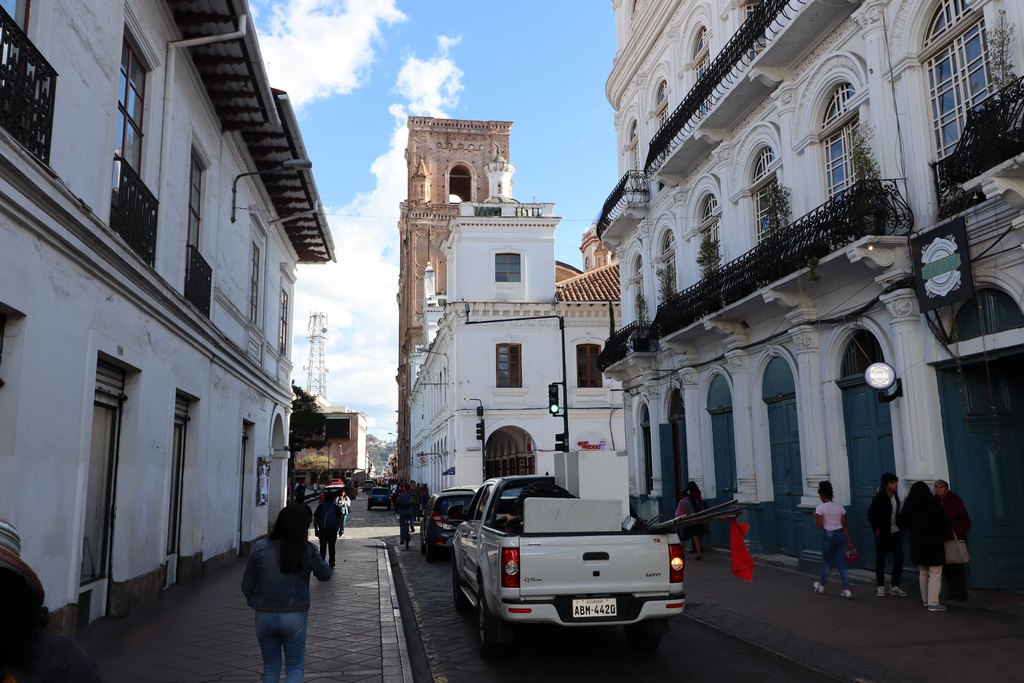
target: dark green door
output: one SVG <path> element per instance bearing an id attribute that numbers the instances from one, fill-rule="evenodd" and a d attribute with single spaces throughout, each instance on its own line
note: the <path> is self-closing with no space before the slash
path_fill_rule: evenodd
<path id="1" fill-rule="evenodd" d="M 733 416 L 731 401 L 731 391 L 724 377 L 718 375 L 711 383 L 708 394 L 708 411 L 711 415 L 716 496 L 708 502 L 712 505 L 727 502 L 735 498 L 737 491 L 737 484 Z M 712 541 L 717 544 L 727 544 L 729 540 L 729 526 L 722 523 L 710 523 L 709 528 Z"/>
<path id="2" fill-rule="evenodd" d="M 889 404 L 877 402 L 878 392 L 868 387 L 860 376 L 852 381 L 841 382 L 845 429 L 851 486 L 853 496 L 848 505 L 847 523 L 859 552 L 860 564 L 865 567 L 873 567 L 874 541 L 866 516 L 871 500 L 878 489 L 881 475 L 885 472 L 895 472 L 895 461 Z"/>
<path id="3" fill-rule="evenodd" d="M 803 489 L 801 460 L 795 389 L 792 372 L 784 359 L 776 357 L 767 365 L 762 385 L 762 397 L 766 404 L 768 415 L 774 501 L 774 525 L 778 551 L 792 555 L 798 555 L 802 549 L 800 529 L 804 516 L 798 509 Z"/>
<path id="4" fill-rule="evenodd" d="M 960 368 L 941 369 L 939 376 L 943 426 L 949 463 L 951 489 L 963 499 L 973 523 L 968 537 L 971 556 L 969 580 L 973 587 L 1015 589 L 1024 588 L 1024 430 L 1024 354 L 983 362 L 962 361 Z"/>

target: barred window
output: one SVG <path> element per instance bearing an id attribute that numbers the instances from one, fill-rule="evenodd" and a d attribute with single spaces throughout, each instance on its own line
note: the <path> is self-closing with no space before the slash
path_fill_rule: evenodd
<path id="1" fill-rule="evenodd" d="M 194 150 L 191 155 L 188 206 L 188 222 L 187 245 L 199 249 L 199 233 L 201 218 L 201 205 L 203 168 L 197 155 Z"/>

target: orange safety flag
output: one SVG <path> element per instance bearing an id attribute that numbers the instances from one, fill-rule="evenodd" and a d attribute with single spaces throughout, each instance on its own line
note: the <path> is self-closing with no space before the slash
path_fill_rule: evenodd
<path id="1" fill-rule="evenodd" d="M 753 577 L 754 561 L 744 541 L 744 537 L 749 528 L 748 524 L 737 522 L 735 518 L 730 518 L 731 534 L 731 562 L 733 575 L 748 582 L 752 582 Z"/>

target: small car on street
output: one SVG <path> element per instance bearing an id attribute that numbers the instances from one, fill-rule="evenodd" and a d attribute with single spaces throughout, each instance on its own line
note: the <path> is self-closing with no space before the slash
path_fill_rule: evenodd
<path id="1" fill-rule="evenodd" d="M 367 495 L 367 509 L 370 510 L 377 506 L 384 507 L 391 510 L 391 493 L 389 489 L 385 487 L 372 487 Z"/>
<path id="2" fill-rule="evenodd" d="M 420 527 L 420 551 L 424 554 L 427 562 L 433 562 L 439 550 L 450 551 L 455 529 L 459 522 L 450 521 L 447 514 L 449 507 L 456 505 L 468 506 L 479 485 L 466 485 L 448 488 L 436 493 L 432 494 L 428 500 Z"/>

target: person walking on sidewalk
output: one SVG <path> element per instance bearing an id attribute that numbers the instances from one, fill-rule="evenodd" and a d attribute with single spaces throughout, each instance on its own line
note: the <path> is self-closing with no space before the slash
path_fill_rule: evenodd
<path id="1" fill-rule="evenodd" d="M 308 517 L 305 507 L 292 503 L 281 510 L 268 538 L 257 541 L 248 559 L 241 586 L 249 606 L 255 610 L 255 628 L 264 663 L 263 682 L 279 683 L 283 648 L 286 683 L 301 683 L 303 679 L 308 613 L 310 605 L 309 578 L 311 573 L 320 581 L 330 580 L 332 571 L 308 539 Z"/>
<path id="2" fill-rule="evenodd" d="M 827 480 L 819 483 L 818 492 L 821 503 L 815 508 L 815 526 L 824 532 L 822 544 L 822 569 L 820 579 L 813 584 L 815 593 L 824 594 L 827 581 L 833 567 L 838 570 L 842 586 L 841 597 L 845 599 L 852 599 L 845 557 L 845 550 L 853 548 L 853 543 L 846 525 L 845 508 L 833 501 L 834 494 L 832 484 Z"/>
<path id="3" fill-rule="evenodd" d="M 338 504 L 341 512 L 340 523 L 339 536 L 343 536 L 347 525 L 351 504 L 351 500 L 344 489 L 340 493 Z"/>
<path id="4" fill-rule="evenodd" d="M 679 501 L 675 513 L 676 518 L 683 515 L 691 515 L 706 509 L 706 504 L 703 500 L 698 485 L 690 480 Z M 696 553 L 696 560 L 702 560 L 702 536 L 707 533 L 707 527 L 703 524 L 685 527 L 682 531 L 682 539 L 684 547 L 689 540 L 693 550 Z"/>
<path id="5" fill-rule="evenodd" d="M 321 559 L 328 559 L 329 553 L 329 565 L 334 568 L 336 560 L 336 542 L 341 533 L 340 527 L 342 512 L 336 501 L 334 491 L 326 491 L 324 500 L 317 508 L 314 513 L 314 528 L 319 541 Z"/>
<path id="6" fill-rule="evenodd" d="M 950 524 L 950 528 L 945 537 L 946 541 L 960 540 L 966 543 L 968 531 L 971 525 L 971 521 L 965 505 L 960 497 L 949 489 L 949 484 L 945 481 L 940 479 L 935 482 L 935 492 L 945 512 Z M 943 574 L 947 581 L 948 592 L 947 599 L 963 602 L 967 600 L 967 565 L 962 563 L 947 563 L 944 567 Z"/>
<path id="7" fill-rule="evenodd" d="M 903 569 L 903 550 L 902 546 L 903 534 L 900 524 L 901 505 L 898 493 L 898 477 L 894 474 L 886 471 L 881 478 L 881 484 L 868 509 L 867 517 L 874 534 L 876 555 L 875 570 L 878 597 L 885 597 L 885 567 L 887 556 L 892 556 L 892 571 L 889 595 L 897 597 L 906 597 L 907 593 L 900 586 Z"/>
<path id="8" fill-rule="evenodd" d="M 419 520 L 421 511 L 422 503 L 421 497 L 422 493 L 420 486 L 413 480 L 410 485 L 410 489 L 409 493 L 412 500 L 414 520 Z"/>
<path id="9" fill-rule="evenodd" d="M 395 505 L 396 511 L 399 516 L 400 526 L 400 541 L 404 544 L 406 549 L 409 549 L 411 534 L 414 530 L 413 523 L 414 514 L 412 498 L 405 487 L 400 488 L 395 500 Z"/>
<path id="10" fill-rule="evenodd" d="M 910 535 L 911 561 L 919 566 L 919 578 L 922 601 L 930 611 L 938 612 L 946 611 L 946 607 L 939 602 L 939 597 L 945 556 L 944 539 L 950 527 L 945 511 L 926 483 L 918 481 L 910 488 L 903 511 L 903 522 Z"/>

